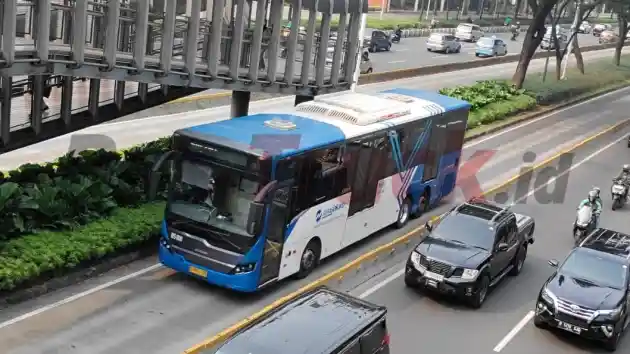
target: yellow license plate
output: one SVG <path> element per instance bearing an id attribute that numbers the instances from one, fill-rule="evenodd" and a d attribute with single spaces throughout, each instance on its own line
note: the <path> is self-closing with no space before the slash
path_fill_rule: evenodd
<path id="1" fill-rule="evenodd" d="M 189 272 L 198 276 L 203 277 L 207 277 L 207 271 L 202 269 L 197 268 L 192 266 L 189 267 Z"/>

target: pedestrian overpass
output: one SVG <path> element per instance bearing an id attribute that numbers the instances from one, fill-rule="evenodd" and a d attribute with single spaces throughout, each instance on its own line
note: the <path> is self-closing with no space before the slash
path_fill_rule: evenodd
<path id="1" fill-rule="evenodd" d="M 362 40 L 359 36 L 361 14 L 367 12 L 367 0 L 89 0 L 0 0 L 0 152 L 6 151 L 151 106 L 158 102 L 207 89 L 232 90 L 232 116 L 247 115 L 251 92 L 296 95 L 296 103 L 311 99 L 314 95 L 347 90 L 351 86 Z M 48 114 L 44 97 L 50 98 L 53 88 L 59 88 L 59 108 L 55 114 Z M 108 89 L 114 107 L 102 112 L 103 87 Z M 86 110 L 77 115 L 76 100 L 85 99 Z"/>

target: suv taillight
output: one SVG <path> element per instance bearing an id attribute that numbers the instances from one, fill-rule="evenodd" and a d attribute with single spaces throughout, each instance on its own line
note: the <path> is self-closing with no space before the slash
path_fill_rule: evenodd
<path id="1" fill-rule="evenodd" d="M 387 332 L 383 338 L 382 342 L 382 346 L 385 346 L 390 344 L 390 337 L 389 333 L 388 334 Z"/>

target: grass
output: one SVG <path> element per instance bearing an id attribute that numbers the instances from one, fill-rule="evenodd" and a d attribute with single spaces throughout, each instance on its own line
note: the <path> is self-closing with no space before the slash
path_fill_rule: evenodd
<path id="1" fill-rule="evenodd" d="M 630 55 L 622 56 L 621 61 L 619 66 L 614 65 L 611 58 L 585 63 L 585 74 L 581 74 L 576 68 L 572 68 L 567 71 L 567 78 L 564 80 L 555 80 L 555 66 L 550 68 L 545 82 L 542 81 L 543 74 L 539 73 L 528 75 L 523 87 L 529 91 L 533 92 L 539 104 L 545 105 L 551 104 L 578 96 L 588 92 L 595 91 L 626 82 L 630 80 Z"/>

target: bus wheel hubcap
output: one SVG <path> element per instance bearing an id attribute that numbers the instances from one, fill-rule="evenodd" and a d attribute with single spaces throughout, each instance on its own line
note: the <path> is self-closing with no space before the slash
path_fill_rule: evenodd
<path id="1" fill-rule="evenodd" d="M 403 204 L 401 210 L 401 214 L 399 220 L 402 223 L 406 222 L 409 212 L 409 208 L 407 204 Z"/>
<path id="2" fill-rule="evenodd" d="M 314 262 L 315 255 L 313 251 L 309 249 L 307 249 L 304 254 L 302 258 L 302 262 L 304 270 L 305 269 L 309 269 L 313 266 Z"/>

